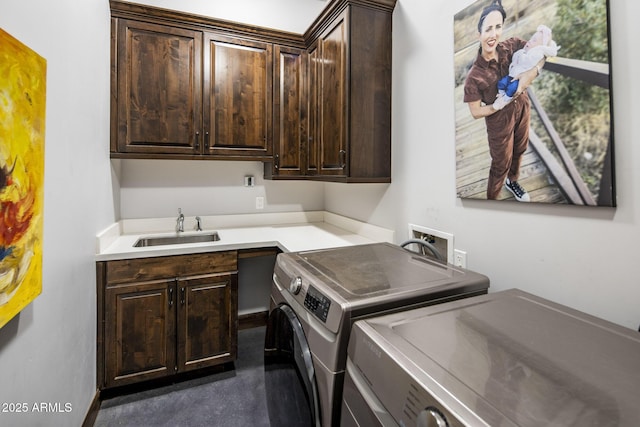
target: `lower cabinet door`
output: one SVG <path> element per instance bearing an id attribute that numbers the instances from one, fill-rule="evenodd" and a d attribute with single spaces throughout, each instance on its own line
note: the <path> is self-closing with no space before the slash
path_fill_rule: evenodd
<path id="1" fill-rule="evenodd" d="M 175 322 L 176 316 L 175 281 L 160 280 L 156 281 L 115 286 L 106 288 L 105 335 L 105 349 L 107 353 L 105 367 L 105 379 L 107 387 L 124 385 L 166 376 L 175 372 Z"/>
<path id="2" fill-rule="evenodd" d="M 233 361 L 237 355 L 237 273 L 231 274 L 215 274 L 197 277 L 183 278 L 177 280 L 178 311 L 177 352 L 177 362 L 178 372 L 188 371 Z"/>

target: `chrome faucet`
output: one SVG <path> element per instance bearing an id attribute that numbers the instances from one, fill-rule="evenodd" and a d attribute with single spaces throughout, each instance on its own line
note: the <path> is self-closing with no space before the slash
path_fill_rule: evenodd
<path id="1" fill-rule="evenodd" d="M 201 221 L 201 217 L 197 216 L 195 217 L 196 223 L 196 230 L 198 231 L 202 231 Z"/>
<path id="2" fill-rule="evenodd" d="M 177 232 L 183 232 L 184 230 L 184 216 L 181 211 L 181 208 L 179 208 L 178 211 L 177 226 L 176 228 Z"/>

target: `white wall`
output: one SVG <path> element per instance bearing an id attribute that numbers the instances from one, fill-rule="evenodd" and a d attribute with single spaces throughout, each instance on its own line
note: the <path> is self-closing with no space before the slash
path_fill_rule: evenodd
<path id="1" fill-rule="evenodd" d="M 440 1 L 399 0 L 394 13 L 392 134 L 393 183 L 384 190 L 378 187 L 326 185 L 325 208 L 330 211 L 394 228 L 399 242 L 407 237 L 407 223 L 414 223 L 454 234 L 456 248 L 468 251 L 468 267 L 489 275 L 492 291 L 517 287 L 634 329 L 640 324 L 640 285 L 635 268 L 638 264 L 640 235 L 639 176 L 640 153 L 636 140 L 640 130 L 639 82 L 630 72 L 640 66 L 640 51 L 632 46 L 640 37 L 640 30 L 636 17 L 640 15 L 640 3 L 629 0 L 611 1 L 611 25 L 614 119 L 618 205 L 616 209 L 462 200 L 455 197 L 454 105 L 453 92 L 453 15 L 470 4 L 471 0 Z"/>
<path id="2" fill-rule="evenodd" d="M 109 138 L 109 2 L 102 0 L 62 0 L 54 2 L 43 0 L 25 0 L 18 2 L 1 2 L 0 7 L 0 27 L 47 59 L 47 90 L 45 160 L 43 273 L 43 292 L 37 299 L 0 330 L 0 403 L 25 402 L 32 409 L 33 403 L 71 404 L 71 412 L 11 414 L 0 412 L 0 426 L 61 426 L 80 425 L 95 391 L 96 300 L 95 295 L 95 234 L 115 219 L 108 152 Z"/>
<path id="3" fill-rule="evenodd" d="M 196 216 L 277 212 L 324 210 L 324 183 L 301 181 L 271 181 L 263 179 L 263 163 L 257 162 L 147 160 L 119 160 L 120 210 L 121 218 L 177 217 L 178 207 L 187 216 Z M 251 187 L 244 187 L 244 179 L 246 175 L 254 176 L 255 185 Z M 264 209 L 256 209 L 256 197 L 263 197 Z"/>
<path id="4" fill-rule="evenodd" d="M 224 20 L 232 21 L 297 33 L 303 33 L 327 4 L 327 0 L 244 0 L 222 1 L 178 0 L 140 0 L 133 3 L 144 4 L 167 9 L 178 10 L 199 15 L 213 17 Z"/>

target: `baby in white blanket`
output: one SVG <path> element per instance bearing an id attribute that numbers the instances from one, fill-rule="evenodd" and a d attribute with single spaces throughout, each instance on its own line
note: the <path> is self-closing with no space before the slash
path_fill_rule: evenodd
<path id="1" fill-rule="evenodd" d="M 498 98 L 502 97 L 504 106 L 511 100 L 518 87 L 518 78 L 524 72 L 536 67 L 540 60 L 546 57 L 555 57 L 560 47 L 552 39 L 552 33 L 551 29 L 544 25 L 539 25 L 537 30 L 523 48 L 515 52 L 512 57 L 512 61 L 509 68 L 509 75 L 505 76 L 498 81 Z"/>

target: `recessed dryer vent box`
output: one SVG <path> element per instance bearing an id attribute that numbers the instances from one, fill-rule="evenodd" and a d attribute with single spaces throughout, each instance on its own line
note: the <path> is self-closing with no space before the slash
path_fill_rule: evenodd
<path id="1" fill-rule="evenodd" d="M 444 232 L 430 228 L 410 223 L 408 227 L 409 229 L 409 239 L 420 239 L 425 240 L 433 245 L 443 257 L 445 257 L 448 263 L 453 264 L 454 258 L 454 238 L 453 234 Z M 435 258 L 429 251 L 425 251 L 424 254 Z"/>

